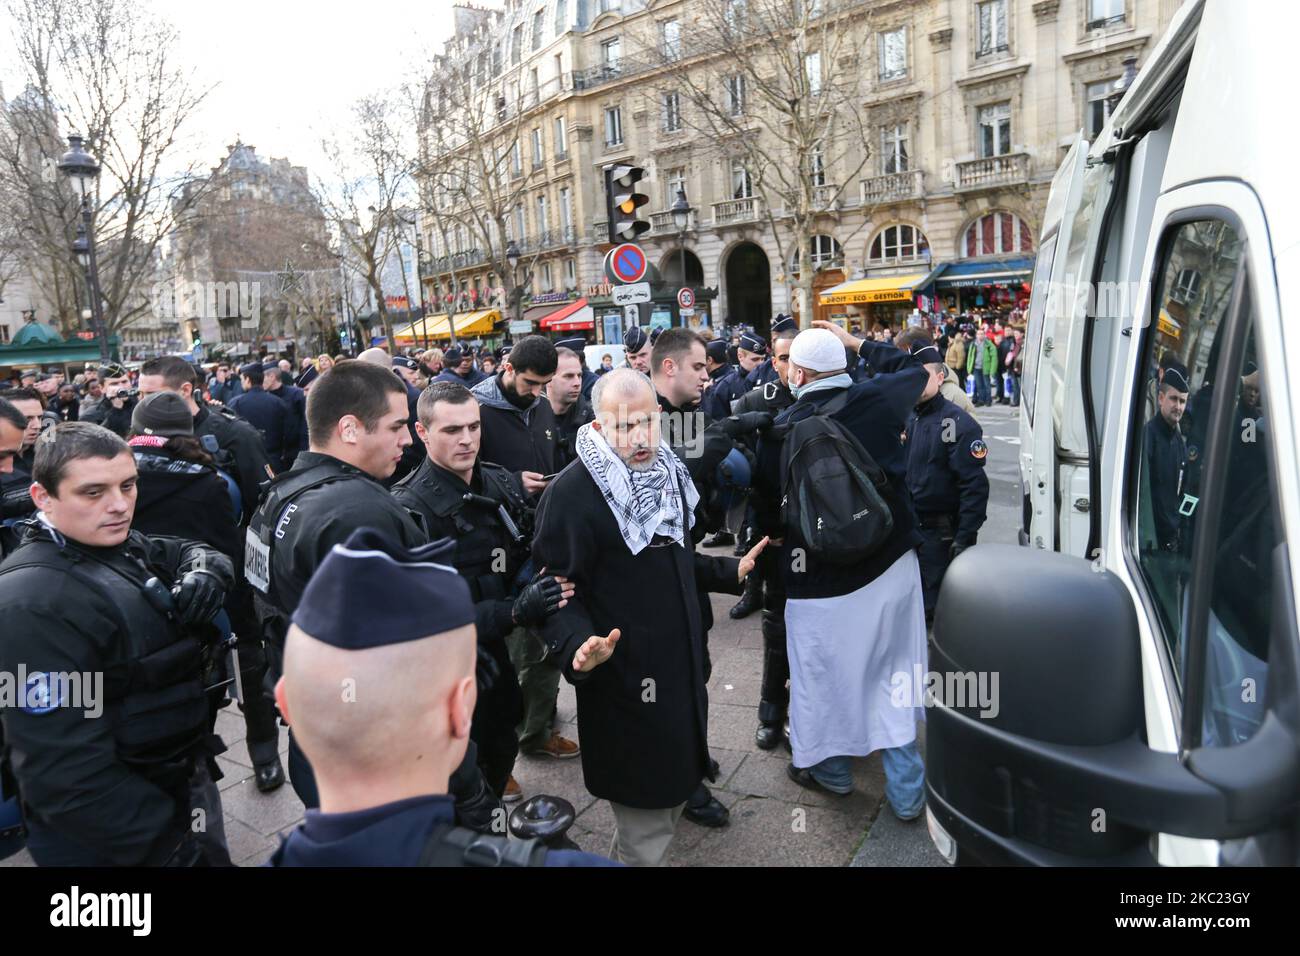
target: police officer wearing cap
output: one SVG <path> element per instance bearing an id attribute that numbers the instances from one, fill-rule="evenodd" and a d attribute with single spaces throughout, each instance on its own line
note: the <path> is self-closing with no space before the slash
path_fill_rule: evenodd
<path id="1" fill-rule="evenodd" d="M 611 861 L 576 850 L 549 850 L 534 841 L 509 840 L 504 834 L 482 834 L 456 826 L 448 779 L 467 753 L 476 701 L 475 607 L 468 582 L 450 567 L 452 544 L 449 540 L 410 550 L 366 528 L 331 549 L 307 587 L 286 638 L 285 674 L 276 687 L 277 702 L 318 772 L 320 802 L 284 840 L 269 862 L 273 866 L 602 866 Z M 357 689 L 352 700 L 341 700 L 340 685 Z"/>
<path id="2" fill-rule="evenodd" d="M 778 375 L 770 355 L 747 375 L 747 382 L 750 388 L 756 388 L 778 379 Z M 771 324 L 771 336 L 774 342 L 778 333 L 791 332 L 797 333 L 799 326 L 791 316 L 783 314 L 778 314 Z"/>
<path id="3" fill-rule="evenodd" d="M 231 400 L 230 409 L 253 426 L 261 436 L 264 450 L 273 470 L 277 473 L 284 471 L 293 463 L 292 448 L 296 446 L 296 436 L 291 440 L 291 416 L 288 406 L 264 389 L 265 374 L 261 362 L 252 362 L 240 367 L 240 378 L 244 392 Z M 272 374 L 279 376 L 278 369 Z"/>
<path id="4" fill-rule="evenodd" d="M 467 347 L 453 346 L 444 352 L 444 368 L 433 381 L 459 383 L 470 389 L 488 377 L 473 367 L 473 352 Z"/>
<path id="5" fill-rule="evenodd" d="M 753 387 L 747 382 L 748 377 L 764 360 L 768 351 L 767 344 L 756 334 L 748 331 L 741 334 L 737 352 L 737 366 L 710 386 L 703 397 L 702 408 L 714 420 L 730 416 L 732 403 Z"/>
<path id="6" fill-rule="evenodd" d="M 407 510 L 422 517 L 431 539 L 448 538 L 455 541 L 446 560 L 467 580 L 475 607 L 479 647 L 489 655 L 497 673 L 478 700 L 471 735 L 478 747 L 478 762 L 489 785 L 498 796 L 504 796 L 519 748 L 515 729 L 524 716 L 523 699 L 505 639 L 517 627 L 539 626 L 572 595 L 572 586 L 552 576 L 532 575 L 524 568 L 528 564 L 533 514 L 519 479 L 505 468 L 478 460 L 481 415 L 478 403 L 463 385 L 436 381 L 422 393 L 418 407 L 417 434 L 427 455 L 417 470 L 393 488 L 392 495 Z"/>
<path id="7" fill-rule="evenodd" d="M 989 484 L 985 468 L 988 451 L 979 422 L 940 392 L 947 373 L 940 350 L 933 343 L 917 342 L 910 353 L 924 364 L 930 376 L 907 428 L 907 481 L 922 540 L 918 552 L 927 622 L 932 622 L 940 586 L 951 559 L 976 543 L 978 532 L 986 518 Z"/>
<path id="8" fill-rule="evenodd" d="M 213 548 L 173 537 L 148 537 L 130 529 L 136 500 L 136 463 L 126 442 L 101 426 L 82 422 L 59 424 L 38 442 L 32 496 L 40 513 L 27 525 L 21 546 L 0 565 L 0 672 L 21 676 L 18 705 L 2 708 L 6 760 L 18 782 L 33 859 L 41 866 L 228 865 L 230 859 L 220 841 L 192 829 L 192 807 L 220 817 L 220 796 L 196 765 L 224 749 L 211 733 L 205 688 L 218 634 L 209 626 L 233 580 L 232 562 Z"/>
<path id="9" fill-rule="evenodd" d="M 650 375 L 652 348 L 649 337 L 644 329 L 635 326 L 625 331 L 623 341 L 625 348 L 625 366 L 637 370 L 643 374 Z"/>
<path id="10" fill-rule="evenodd" d="M 1154 529 L 1158 550 L 1177 551 L 1180 544 L 1183 517 L 1180 511 L 1187 482 L 1188 448 L 1180 427 L 1187 406 L 1190 389 L 1185 370 L 1181 364 L 1174 363 L 1165 368 L 1157 392 L 1157 414 L 1143 426 L 1143 451 L 1149 472 L 1149 485 Z"/>

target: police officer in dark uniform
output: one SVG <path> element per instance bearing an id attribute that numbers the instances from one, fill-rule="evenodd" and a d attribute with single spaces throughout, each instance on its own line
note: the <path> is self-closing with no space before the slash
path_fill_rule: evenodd
<path id="1" fill-rule="evenodd" d="M 533 514 L 518 478 L 502 467 L 478 461 L 480 408 L 468 389 L 455 383 L 441 382 L 430 385 L 420 397 L 417 431 L 427 456 L 418 469 L 393 488 L 392 495 L 407 510 L 422 517 L 431 539 L 449 538 L 455 542 L 448 560 L 469 584 L 474 606 L 479 648 L 490 656 L 497 673 L 476 704 L 471 737 L 477 745 L 479 766 L 493 791 L 502 797 L 518 752 L 517 726 L 524 716 L 522 696 L 505 638 L 515 627 L 539 627 L 572 595 L 572 586 L 554 577 L 533 576 L 528 561 Z"/>
<path id="2" fill-rule="evenodd" d="M 705 393 L 704 403 L 709 404 L 710 394 L 720 381 L 725 378 L 736 369 L 729 362 L 727 342 L 720 339 L 714 339 L 706 342 L 706 363 L 709 379 L 709 384 Z"/>
<path id="3" fill-rule="evenodd" d="M 0 671 L 23 676 L 19 705 L 2 709 L 6 760 L 18 783 L 28 831 L 28 847 L 38 865 L 92 866 L 229 864 L 223 843 L 192 829 L 192 807 L 204 809 L 211 829 L 220 825 L 220 801 L 210 780 L 199 794 L 197 765 L 224 749 L 210 733 L 205 683 L 217 633 L 208 626 L 234 579 L 230 561 L 213 548 L 174 538 L 148 537 L 130 530 L 135 502 L 136 464 L 127 443 L 101 426 L 80 422 L 60 424 L 38 443 L 33 497 L 41 513 L 28 526 L 21 546 L 0 565 Z"/>
<path id="4" fill-rule="evenodd" d="M 456 826 L 448 780 L 467 753 L 475 704 L 475 622 L 481 618 L 465 578 L 448 569 L 450 540 L 411 551 L 366 528 L 329 552 L 305 590 L 288 635 L 287 671 L 277 687 L 277 698 L 317 771 L 322 805 L 307 811 L 305 821 L 285 838 L 271 860 L 271 866 L 599 866 L 611 862 L 579 851 L 547 849 L 532 841 L 508 840 L 504 833 L 486 835 Z M 358 688 L 355 700 L 341 704 L 337 688 L 348 681 Z"/>
<path id="5" fill-rule="evenodd" d="M 989 490 L 985 466 L 988 451 L 979 422 L 940 392 L 946 374 L 942 354 L 934 344 L 918 341 L 910 353 L 925 365 L 930 377 L 907 430 L 907 482 L 923 541 L 918 550 L 927 623 L 932 621 L 941 582 L 952 558 L 975 544 L 978 532 L 985 520 Z"/>
<path id="6" fill-rule="evenodd" d="M 1158 413 L 1143 427 L 1143 451 L 1149 474 L 1151 505 L 1157 549 L 1174 552 L 1179 549 L 1183 519 L 1180 509 L 1183 501 L 1185 472 L 1188 461 L 1187 445 L 1180 429 L 1180 422 L 1186 409 L 1190 388 L 1182 369 L 1172 365 L 1165 370 L 1157 392 Z"/>
<path id="7" fill-rule="evenodd" d="M 278 473 L 287 469 L 293 463 L 293 457 L 285 457 L 291 447 L 290 430 L 292 426 L 290 412 L 286 404 L 264 390 L 264 372 L 260 362 L 252 362 L 243 366 L 240 371 L 241 382 L 245 392 L 231 400 L 230 409 L 250 423 L 260 434 L 264 450 L 273 470 Z"/>
<path id="8" fill-rule="evenodd" d="M 644 329 L 634 326 L 624 332 L 623 342 L 625 349 L 625 366 L 649 375 L 650 371 L 651 349 L 649 336 Z"/>
<path id="9" fill-rule="evenodd" d="M 291 374 L 281 368 L 274 360 L 263 364 L 264 379 L 263 384 L 265 391 L 285 404 L 289 411 L 289 419 L 286 431 L 285 450 L 284 456 L 285 466 L 289 467 L 299 452 L 308 447 L 308 440 L 306 418 L 306 393 L 295 385 Z"/>
<path id="10" fill-rule="evenodd" d="M 770 355 L 766 359 L 747 375 L 747 382 L 750 388 L 755 388 L 777 379 L 778 375 Z M 790 331 L 797 333 L 799 326 L 790 315 L 778 314 L 771 325 L 771 335 L 774 342 L 778 333 Z"/>
<path id="11" fill-rule="evenodd" d="M 293 468 L 272 482 L 250 525 L 246 536 L 244 575 L 256 590 L 255 601 L 274 677 L 280 676 L 284 638 L 291 616 L 299 605 L 308 581 L 332 546 L 345 540 L 356 528 L 370 528 L 401 547 L 421 547 L 428 539 L 416 519 L 393 499 L 382 483 L 393 471 L 411 440 L 407 425 L 406 391 L 401 380 L 385 367 L 358 361 L 340 363 L 313 386 L 307 405 L 311 448 L 299 456 Z M 491 811 L 497 806 L 471 758 L 452 781 L 461 816 L 489 826 Z M 295 742 L 291 728 L 289 752 L 290 781 L 307 808 L 319 805 L 312 769 Z"/>
<path id="12" fill-rule="evenodd" d="M 771 750 L 785 738 L 783 729 L 788 708 L 789 665 L 786 644 L 785 613 L 786 594 L 782 572 L 783 547 L 770 542 L 759 556 L 758 569 L 762 574 L 749 576 L 757 581 L 757 602 L 762 606 L 761 625 L 764 652 L 758 716 L 759 724 L 754 741 L 760 749 Z M 768 422 L 761 416 L 770 415 L 772 421 L 795 401 L 787 385 L 790 346 L 799 329 L 791 322 L 773 333 L 770 359 L 777 378 L 747 392 L 736 401 L 732 417 L 726 421 L 734 435 L 757 454 L 757 430 Z M 780 525 L 780 502 L 756 489 L 751 489 L 750 500 L 755 526 L 775 527 Z M 742 601 L 753 600 L 748 580 Z"/>

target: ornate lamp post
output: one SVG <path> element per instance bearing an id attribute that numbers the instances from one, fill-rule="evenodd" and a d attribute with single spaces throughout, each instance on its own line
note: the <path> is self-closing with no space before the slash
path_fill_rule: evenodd
<path id="1" fill-rule="evenodd" d="M 101 168 L 94 156 L 84 150 L 82 137 L 74 133 L 68 136 L 69 149 L 58 162 L 57 167 L 68 179 L 79 196 L 81 207 L 81 219 L 71 248 L 84 270 L 91 314 L 92 327 L 98 339 L 101 363 L 107 365 L 110 361 L 108 338 L 104 324 L 102 298 L 99 287 L 93 228 L 93 209 L 91 200 Z"/>
<path id="2" fill-rule="evenodd" d="M 681 285 L 684 289 L 688 285 L 686 274 L 686 253 L 685 244 L 686 232 L 692 210 L 684 191 L 684 186 L 678 189 L 674 203 L 670 208 L 674 223 L 679 231 L 680 241 Z M 687 322 L 683 321 L 681 325 L 685 326 Z"/>
<path id="3" fill-rule="evenodd" d="M 518 268 L 521 257 L 521 253 L 515 241 L 511 239 L 506 250 L 506 258 L 511 270 L 512 289 L 511 294 L 511 313 L 514 321 L 522 321 L 522 307 L 523 289 L 518 279 Z M 513 336 L 508 334 L 508 339 L 512 340 Z"/>

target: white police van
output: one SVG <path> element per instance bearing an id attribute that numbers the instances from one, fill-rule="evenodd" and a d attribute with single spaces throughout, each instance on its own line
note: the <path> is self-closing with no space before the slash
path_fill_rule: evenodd
<path id="1" fill-rule="evenodd" d="M 931 710 L 927 741 L 928 818 L 935 843 L 951 860 L 982 863 L 1223 865 L 1300 863 L 1300 634 L 1292 569 L 1300 566 L 1300 403 L 1294 403 L 1288 367 L 1300 368 L 1300 124 L 1295 123 L 1300 3 L 1188 0 L 1094 143 L 1076 142 L 1054 180 L 1041 234 L 1026 338 L 1020 446 L 1024 502 L 1023 547 L 981 546 L 962 554 L 949 571 L 938 603 L 933 671 L 999 674 L 999 708 L 990 719 L 952 699 Z M 1015 590 L 988 587 L 991 572 Z"/>

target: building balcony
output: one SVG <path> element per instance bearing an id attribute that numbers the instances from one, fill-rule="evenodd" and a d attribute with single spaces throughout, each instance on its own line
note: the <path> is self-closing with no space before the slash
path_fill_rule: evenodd
<path id="1" fill-rule="evenodd" d="M 662 211 L 649 214 L 649 221 L 651 226 L 650 235 L 675 235 L 681 233 L 675 222 L 671 211 Z M 696 229 L 698 225 L 697 211 L 692 209 L 689 215 L 687 227 L 688 231 Z"/>
<path id="2" fill-rule="evenodd" d="M 1029 182 L 1029 156 L 1026 152 L 1009 154 L 955 163 L 954 189 L 958 192 L 992 188 Z"/>
<path id="3" fill-rule="evenodd" d="M 923 193 L 923 171 L 917 169 L 880 175 L 861 180 L 860 185 L 862 203 L 866 205 L 884 204 L 919 198 Z"/>
<path id="4" fill-rule="evenodd" d="M 818 212 L 837 210 L 843 203 L 843 198 L 838 195 L 839 186 L 835 184 L 825 184 L 813 187 L 813 209 Z"/>
<path id="5" fill-rule="evenodd" d="M 734 199 L 712 204 L 714 226 L 718 226 L 758 220 L 762 213 L 762 201 L 756 197 Z"/>

